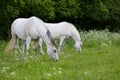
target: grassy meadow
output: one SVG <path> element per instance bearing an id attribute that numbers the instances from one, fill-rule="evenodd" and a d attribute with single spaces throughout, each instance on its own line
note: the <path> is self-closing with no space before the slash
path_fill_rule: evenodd
<path id="1" fill-rule="evenodd" d="M 9 41 L 0 41 L 0 80 L 120 80 L 120 33 L 112 33 L 106 30 L 104 31 L 100 31 L 92 30 L 87 32 L 85 31 L 80 33 L 83 44 L 81 53 L 77 53 L 77 52 L 74 47 L 74 42 L 71 38 L 67 39 L 66 40 L 64 47 L 64 52 L 62 52 L 59 56 L 59 61 L 57 62 L 52 61 L 48 55 L 47 54 L 43 55 L 40 54 L 38 49 L 38 52 L 36 57 L 34 57 L 33 49 L 31 47 L 31 49 L 28 60 L 26 61 L 23 60 L 20 53 L 18 54 L 19 58 L 19 60 L 15 60 L 14 54 L 13 51 L 5 52 L 4 49 L 6 46 L 8 42 Z"/>

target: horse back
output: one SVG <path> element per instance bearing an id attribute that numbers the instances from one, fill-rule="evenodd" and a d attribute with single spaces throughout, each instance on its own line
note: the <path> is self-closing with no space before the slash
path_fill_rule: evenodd
<path id="1" fill-rule="evenodd" d="M 27 35 L 28 36 L 32 37 L 31 36 L 34 38 L 38 38 L 36 36 L 37 34 L 35 28 L 36 30 L 35 26 L 33 29 L 33 22 L 29 20 L 29 17 L 28 19 L 24 18 L 19 18 L 15 20 L 12 24 L 11 28 L 11 32 L 13 36 L 16 35 L 21 39 L 26 39 Z"/>

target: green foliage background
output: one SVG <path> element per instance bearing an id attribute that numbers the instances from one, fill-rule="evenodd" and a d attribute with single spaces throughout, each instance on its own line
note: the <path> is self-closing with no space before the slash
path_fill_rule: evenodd
<path id="1" fill-rule="evenodd" d="M 75 24 L 78 29 L 86 30 L 95 29 L 106 29 L 106 28 L 113 31 L 118 31 L 120 28 L 120 0 L 0 0 L 0 37 L 1 35 L 0 39 L 6 39 L 6 35 L 7 36 L 8 36 L 7 38 L 10 38 L 10 27 L 13 20 L 19 17 L 24 17 L 37 16 L 46 22 L 54 22 L 67 21 L 72 23 Z"/>

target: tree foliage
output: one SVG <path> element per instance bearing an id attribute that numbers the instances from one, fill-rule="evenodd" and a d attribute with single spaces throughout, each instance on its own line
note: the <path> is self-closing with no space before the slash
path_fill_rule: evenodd
<path id="1" fill-rule="evenodd" d="M 83 29 L 87 30 L 92 29 L 103 29 L 107 28 L 111 30 L 116 30 L 120 29 L 120 0 L 0 0 L 0 31 L 1 29 L 0 33 L 1 39 L 2 39 L 6 38 L 7 34 L 10 38 L 10 27 L 13 20 L 19 17 L 24 17 L 37 16 L 46 22 L 54 22 L 67 21 L 72 23 L 76 25 L 78 29 Z"/>

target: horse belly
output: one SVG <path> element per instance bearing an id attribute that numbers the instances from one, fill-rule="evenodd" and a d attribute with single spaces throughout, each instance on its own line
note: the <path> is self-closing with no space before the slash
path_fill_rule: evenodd
<path id="1" fill-rule="evenodd" d="M 36 34 L 32 34 L 29 36 L 33 39 L 39 39 L 39 36 Z"/>
<path id="2" fill-rule="evenodd" d="M 39 37 L 39 32 L 38 34 L 37 30 L 33 29 L 32 30 L 31 29 L 29 33 L 31 38 L 34 39 L 38 39 Z"/>
<path id="3" fill-rule="evenodd" d="M 69 36 L 69 35 L 68 31 L 60 30 L 59 29 L 55 31 L 54 30 L 52 31 L 51 32 L 53 38 L 56 39 L 57 39 L 64 36 Z"/>

